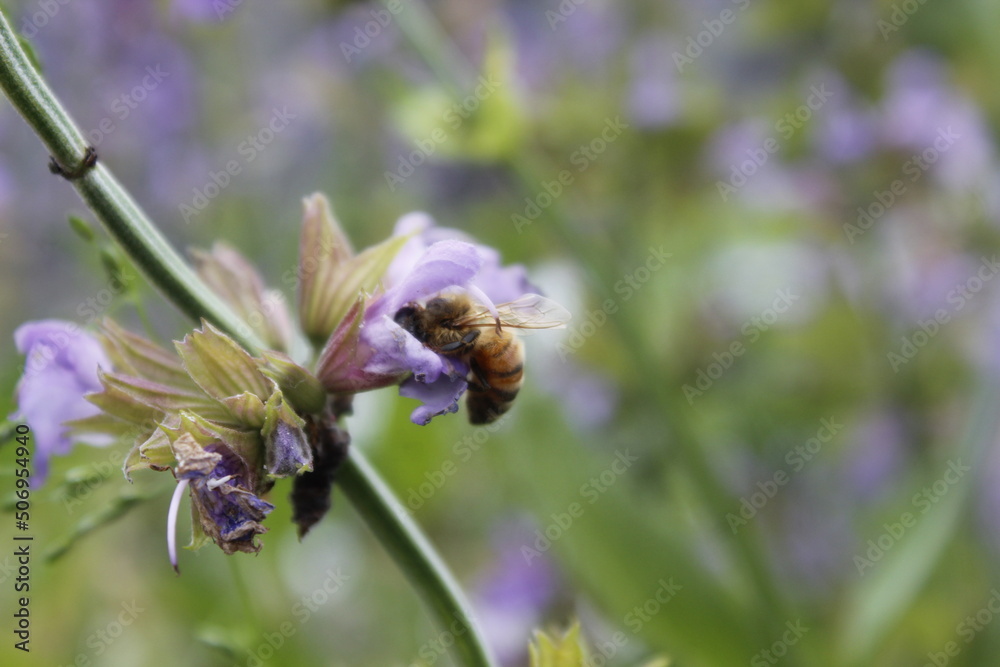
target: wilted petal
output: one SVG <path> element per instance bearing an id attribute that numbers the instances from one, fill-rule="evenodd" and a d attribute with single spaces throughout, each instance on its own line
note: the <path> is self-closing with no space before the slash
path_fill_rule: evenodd
<path id="1" fill-rule="evenodd" d="M 324 517 L 331 505 L 331 492 L 335 474 L 347 455 L 350 437 L 346 430 L 340 427 L 335 420 L 315 419 L 310 416 L 307 428 L 312 436 L 313 470 L 294 477 L 291 498 L 293 509 L 293 521 L 298 527 L 299 538 L 304 537 L 314 525 Z"/>
<path id="2" fill-rule="evenodd" d="M 44 481 L 48 473 L 48 464 L 50 456 L 68 454 L 72 444 L 64 422 L 94 416 L 101 411 L 84 399 L 84 394 L 102 389 L 98 377 L 98 367 L 111 368 L 110 361 L 96 338 L 82 331 L 75 323 L 57 320 L 44 320 L 25 323 L 16 330 L 14 336 L 17 349 L 26 356 L 25 369 L 17 388 L 18 416 L 29 423 L 35 443 L 34 466 L 32 484 L 36 487 Z M 79 441 L 99 447 L 110 443 L 110 438 L 98 436 L 79 437 Z"/>
<path id="3" fill-rule="evenodd" d="M 203 532 L 228 554 L 238 551 L 254 553 L 260 549 L 254 537 L 267 531 L 260 523 L 273 508 L 271 504 L 259 498 L 252 492 L 253 478 L 244 460 L 222 442 L 216 443 L 202 449 L 189 434 L 184 434 L 174 444 L 174 450 L 178 463 L 175 473 L 178 479 L 189 481 L 193 511 Z"/>

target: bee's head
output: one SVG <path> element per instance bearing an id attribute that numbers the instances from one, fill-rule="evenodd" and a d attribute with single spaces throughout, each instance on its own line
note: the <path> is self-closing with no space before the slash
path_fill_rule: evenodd
<path id="1" fill-rule="evenodd" d="M 423 326 L 420 323 L 420 314 L 422 309 L 412 304 L 408 304 L 398 310 L 394 316 L 394 321 L 401 327 L 422 342 L 426 341 L 426 333 Z"/>

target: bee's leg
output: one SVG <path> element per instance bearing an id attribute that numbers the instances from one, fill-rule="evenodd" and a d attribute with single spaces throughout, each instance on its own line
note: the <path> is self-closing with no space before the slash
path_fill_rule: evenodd
<path id="1" fill-rule="evenodd" d="M 444 345 L 439 348 L 439 352 L 446 353 L 453 353 L 465 349 L 472 345 L 481 333 L 479 329 L 472 329 L 459 340 Z"/>
<path id="2" fill-rule="evenodd" d="M 470 376 L 467 380 L 469 390 L 476 392 L 484 392 L 490 390 L 491 386 L 489 384 L 484 378 L 481 367 L 479 365 L 473 358 L 470 362 Z"/>

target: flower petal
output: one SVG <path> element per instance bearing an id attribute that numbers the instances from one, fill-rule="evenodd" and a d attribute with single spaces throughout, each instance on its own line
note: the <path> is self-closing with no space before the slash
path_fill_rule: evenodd
<path id="1" fill-rule="evenodd" d="M 62 455 L 69 452 L 72 442 L 63 422 L 87 418 L 99 414 L 100 410 L 85 400 L 84 394 L 102 389 L 97 375 L 99 367 L 111 369 L 111 363 L 97 339 L 80 329 L 74 322 L 56 320 L 26 322 L 15 331 L 14 338 L 18 350 L 26 355 L 25 370 L 17 388 L 18 415 L 31 425 L 35 442 L 34 467 L 31 486 L 37 488 L 47 477 L 49 458 L 53 455 Z M 95 435 L 79 439 L 88 444 L 99 446 L 109 444 L 111 439 Z"/>
<path id="2" fill-rule="evenodd" d="M 473 244 L 460 241 L 447 240 L 436 243 L 427 248 L 419 260 L 400 282 L 390 288 L 382 299 L 371 309 L 373 314 L 393 316 L 398 309 L 407 303 L 425 299 L 447 288 L 466 285 L 474 278 L 482 265 L 482 259 Z"/>
<path id="3" fill-rule="evenodd" d="M 433 417 L 458 411 L 458 401 L 467 388 L 467 382 L 460 377 L 450 377 L 442 374 L 436 381 L 428 383 L 418 381 L 413 377 L 409 378 L 400 385 L 399 394 L 405 397 L 421 400 L 424 404 L 413 410 L 410 417 L 412 422 L 419 425 L 426 425 Z"/>

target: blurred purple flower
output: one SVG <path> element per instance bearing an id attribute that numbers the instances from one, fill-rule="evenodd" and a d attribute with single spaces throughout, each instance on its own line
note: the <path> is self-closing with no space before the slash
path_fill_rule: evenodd
<path id="1" fill-rule="evenodd" d="M 670 124 L 678 117 L 680 110 L 680 97 L 676 77 L 677 70 L 672 58 L 673 48 L 669 40 L 661 35 L 649 35 L 639 39 L 632 52 L 631 59 L 632 78 L 628 102 L 629 115 L 634 123 L 641 128 L 659 128 Z"/>
<path id="2" fill-rule="evenodd" d="M 773 561 L 777 570 L 783 572 L 790 581 L 797 582 L 821 594 L 830 591 L 848 573 L 857 574 L 852 565 L 852 554 L 860 540 L 853 518 L 856 513 L 849 496 L 842 492 L 842 475 L 818 462 L 815 469 L 801 472 L 804 478 L 781 493 L 787 495 L 776 512 L 777 532 L 772 543 Z"/>
<path id="3" fill-rule="evenodd" d="M 940 310 L 952 311 L 955 306 L 949 299 L 956 287 L 975 275 L 979 261 L 951 247 L 949 238 L 933 232 L 919 233 L 929 213 L 918 207 L 899 205 L 879 222 L 881 232 L 891 250 L 885 258 L 885 277 L 881 280 L 890 312 L 902 320 L 902 326 L 910 327 L 934 316 Z"/>
<path id="4" fill-rule="evenodd" d="M 838 75 L 829 72 L 824 74 L 825 85 L 832 90 L 831 98 L 826 104 L 822 113 L 815 117 L 816 130 L 813 137 L 818 153 L 826 159 L 835 163 L 851 163 L 863 159 L 878 147 L 878 117 L 874 110 L 864 108 L 856 99 L 847 83 Z"/>
<path id="5" fill-rule="evenodd" d="M 562 362 L 557 355 L 549 355 L 539 360 L 537 374 L 539 387 L 554 396 L 559 400 L 568 423 L 581 432 L 590 432 L 606 424 L 615 414 L 619 397 L 617 389 L 611 381 L 601 374 L 577 363 L 569 358 Z"/>
<path id="6" fill-rule="evenodd" d="M 749 158 L 747 151 L 761 147 L 770 135 L 768 123 L 764 119 L 748 117 L 722 127 L 713 134 L 708 144 L 705 154 L 709 168 L 721 175 L 728 177 L 733 168 Z"/>
<path id="7" fill-rule="evenodd" d="M 538 3 L 507 3 L 505 8 L 516 44 L 518 78 L 530 89 L 550 94 L 574 79 L 586 81 L 591 84 L 596 80 L 607 80 L 614 72 L 614 55 L 621 50 L 625 32 L 625 23 L 622 13 L 611 8 L 584 4 L 576 7 L 571 15 L 566 17 Z"/>
<path id="8" fill-rule="evenodd" d="M 544 554 L 532 558 L 530 564 L 520 550 L 526 544 L 532 544 L 536 535 L 528 522 L 514 522 L 497 528 L 493 537 L 495 558 L 490 568 L 474 588 L 471 598 L 492 647 L 503 665 L 523 665 L 531 630 L 541 624 L 546 609 L 553 601 L 559 589 L 558 577 L 552 564 Z"/>
<path id="9" fill-rule="evenodd" d="M 230 12 L 230 6 L 236 3 L 226 3 L 219 0 L 174 0 L 172 4 L 174 12 L 187 20 L 198 22 L 218 22 L 224 20 Z M 220 12 L 218 8 L 226 8 Z"/>
<path id="10" fill-rule="evenodd" d="M 710 141 L 705 156 L 709 168 L 714 171 L 720 182 L 733 189 L 717 190 L 725 202 L 735 200 L 763 210 L 799 210 L 811 212 L 832 199 L 835 185 L 828 171 L 814 164 L 804 163 L 789 165 L 781 160 L 781 143 L 777 153 L 768 155 L 767 160 L 761 163 L 760 156 L 766 141 L 779 141 L 780 137 L 763 118 L 748 118 L 733 123 L 717 131 Z"/>
<path id="11" fill-rule="evenodd" d="M 861 426 L 856 436 L 852 440 L 852 449 L 847 458 L 845 474 L 847 486 L 850 490 L 848 495 L 860 502 L 877 502 L 881 496 L 894 487 L 892 482 L 901 470 L 906 458 L 904 427 L 898 415 L 890 411 L 882 411 L 872 415 Z"/>
<path id="12" fill-rule="evenodd" d="M 981 112 L 971 100 L 947 81 L 947 69 L 941 59 L 929 52 L 914 50 L 898 58 L 889 72 L 887 90 L 884 101 L 881 133 L 888 146 L 919 152 L 935 151 L 934 159 L 924 160 L 933 166 L 933 174 L 944 186 L 958 190 L 985 184 L 994 162 L 993 137 Z"/>
<path id="13" fill-rule="evenodd" d="M 334 333 L 318 364 L 318 374 L 328 391 L 361 391 L 397 384 L 409 374 L 400 389 L 401 395 L 420 400 L 425 404 L 412 411 L 411 421 L 426 425 L 434 416 L 457 411 L 457 402 L 468 386 L 464 378 L 468 371 L 462 361 L 434 353 L 394 321 L 395 313 L 408 303 L 422 301 L 447 290 L 466 291 L 488 308 L 537 290 L 528 282 L 524 266 L 502 266 L 497 250 L 464 240 L 470 238 L 455 230 L 435 227 L 428 215 L 416 213 L 402 217 L 396 226 L 395 235 L 415 234 L 401 249 L 386 271 L 383 283 L 387 289 L 368 304 L 361 327 L 353 364 L 342 364 L 343 347 L 339 338 L 351 324 L 345 321 Z"/>
<path id="14" fill-rule="evenodd" d="M 977 507 L 978 523 L 984 530 L 980 531 L 981 539 L 993 549 L 1000 554 L 1000 448 L 995 443 L 992 450 L 985 458 L 984 468 L 979 486 L 981 490 L 976 503 Z"/>
<path id="15" fill-rule="evenodd" d="M 18 409 L 15 417 L 25 419 L 31 428 L 35 444 L 32 484 L 36 488 L 43 483 L 48 474 L 50 456 L 67 454 L 72 446 L 72 440 L 62 423 L 99 414 L 101 410 L 84 399 L 85 394 L 102 390 L 97 374 L 98 368 L 111 371 L 111 364 L 97 339 L 82 331 L 74 323 L 57 320 L 43 320 L 24 323 L 14 333 L 15 344 L 19 352 L 26 356 L 24 371 L 16 389 Z M 92 446 L 105 446 L 110 442 L 107 438 L 96 436 L 75 438 Z"/>

